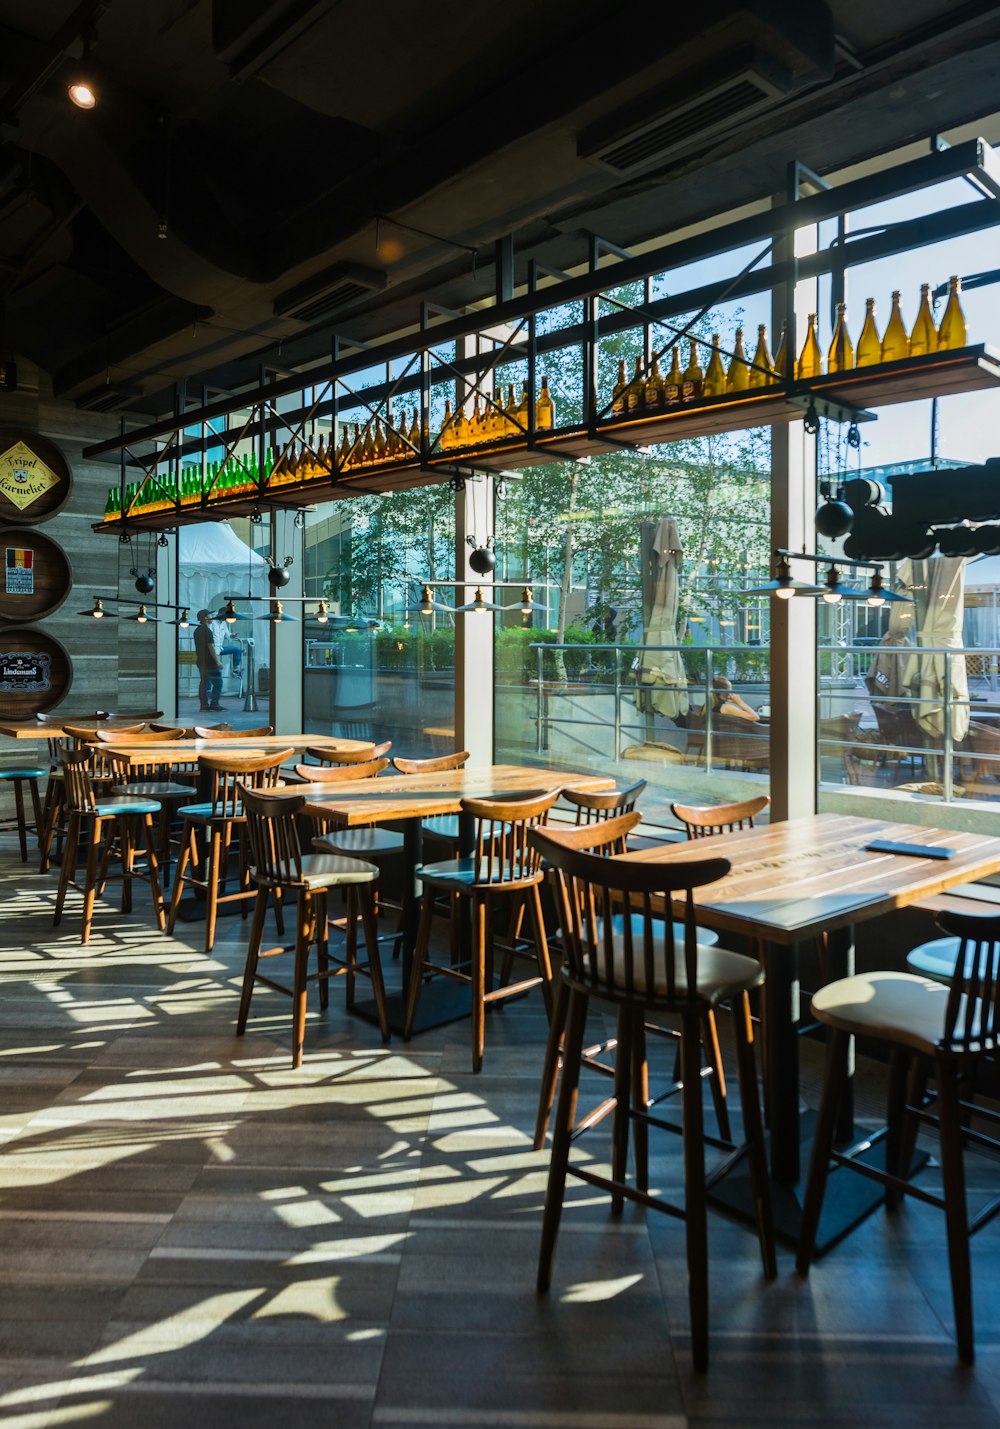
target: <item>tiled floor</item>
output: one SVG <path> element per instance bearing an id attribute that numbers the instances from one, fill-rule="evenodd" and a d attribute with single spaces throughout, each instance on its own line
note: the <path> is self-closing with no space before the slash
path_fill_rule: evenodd
<path id="1" fill-rule="evenodd" d="M 966 1372 L 955 1361 L 941 1217 L 914 1202 L 890 1223 L 880 1212 L 801 1281 L 785 1248 L 776 1284 L 765 1286 L 752 1233 L 713 1215 L 711 1222 L 712 1367 L 703 1377 L 690 1369 L 682 1224 L 629 1207 L 617 1224 L 600 1195 L 578 1183 L 563 1221 L 552 1292 L 539 1299 L 533 1281 L 547 1156 L 529 1149 L 545 1020 L 537 998 L 513 1004 L 489 1020 L 485 1073 L 470 1075 L 466 1023 L 383 1048 L 373 1027 L 343 1012 L 343 984 L 333 984 L 329 1016 L 311 1015 L 303 1070 L 289 1071 L 289 1003 L 259 989 L 247 1037 L 233 1036 L 245 924 L 227 918 L 214 956 L 199 951 L 200 924 L 181 925 L 178 939 L 151 934 L 145 920 L 100 905 L 91 944 L 80 948 L 73 897 L 64 927 L 51 929 L 54 884 L 11 860 L 9 838 L 0 857 L 0 1167 L 0 1424 L 35 1429 L 51 1426 L 356 1426 L 515 1426 L 519 1429 L 717 1429 L 735 1425 L 972 1426 L 1000 1425 L 1000 1227 L 991 1225 L 976 1242 L 977 1368 Z M 653 1170 L 661 1187 L 677 1187 L 681 1163 L 674 1138 L 658 1138 Z M 1000 1163 L 979 1163 L 978 1183 L 1000 1181 Z M 816 1076 L 820 1049 L 806 1049 L 807 1074 Z M 600 1131 L 580 1151 L 603 1155 Z"/>

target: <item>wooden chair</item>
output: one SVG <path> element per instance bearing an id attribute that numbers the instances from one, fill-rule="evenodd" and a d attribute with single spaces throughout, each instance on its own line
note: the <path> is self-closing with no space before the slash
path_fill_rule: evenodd
<path id="1" fill-rule="evenodd" d="M 577 808 L 577 827 L 591 828 L 599 824 L 604 826 L 593 841 L 581 839 L 581 845 L 592 852 L 623 853 L 627 851 L 627 836 L 641 821 L 641 815 L 631 809 L 647 783 L 641 780 L 623 790 L 612 790 L 593 793 L 565 790 L 562 797 Z M 533 1147 L 538 1151 L 544 1146 L 561 1066 L 568 997 L 566 984 L 557 978 L 552 1017 L 540 1089 Z M 731 1133 L 727 1103 L 727 1087 L 714 1009 L 707 1008 L 704 1014 L 702 1034 L 706 1067 L 720 1136 L 728 1142 Z M 617 1038 L 611 1037 L 583 1048 L 582 1065 L 606 1076 L 614 1076 L 614 1066 L 600 1059 L 617 1051 Z M 675 1029 L 647 1021 L 645 1032 L 673 1039 L 680 1039 Z M 613 1100 L 604 1102 L 587 1117 L 587 1125 L 594 1125 L 613 1108 Z M 671 1086 L 657 1100 L 679 1094 L 682 1084 L 678 1057 Z M 698 927 L 696 938 L 702 946 L 718 945 L 718 934 Z M 684 926 L 674 923 L 674 938 L 684 939 Z"/>
<path id="2" fill-rule="evenodd" d="M 213 739 L 228 739 L 235 735 L 241 739 L 248 739 L 269 737 L 273 732 L 273 726 L 266 726 L 250 729 L 245 729 L 234 730 L 232 726 L 224 724 L 209 726 L 194 726 L 195 737 L 208 740 Z"/>
<path id="3" fill-rule="evenodd" d="M 776 1266 L 769 1186 L 747 994 L 763 982 L 763 970 L 755 959 L 698 943 L 692 890 L 721 879 L 731 867 L 725 858 L 702 857 L 664 866 L 592 852 L 608 837 L 608 825 L 559 830 L 532 829 L 528 840 L 554 871 L 566 954 L 561 973 L 569 991 L 564 1065 L 555 1120 L 539 1258 L 538 1289 L 548 1290 L 567 1174 L 611 1193 L 613 1213 L 620 1214 L 627 1199 L 681 1218 L 686 1222 L 688 1287 L 694 1366 L 700 1370 L 708 1367 L 708 1297 L 707 1191 L 733 1156 L 706 1177 L 705 1143 L 720 1145 L 704 1133 L 700 1041 L 704 1012 L 728 1000 L 738 1011 L 733 1021 L 746 1143 L 761 1252 L 766 1277 L 774 1278 Z M 682 1208 L 651 1195 L 648 1188 L 648 1126 L 677 1130 L 649 1113 L 644 1023 L 669 1016 L 680 1018 L 685 1199 Z M 615 1008 L 617 1021 L 611 1175 L 602 1175 L 568 1160 L 576 1124 L 577 1093 L 587 1016 L 591 998 Z M 675 940 L 670 903 L 684 899 L 684 940 Z M 635 1165 L 634 1182 L 626 1179 L 630 1131 Z"/>
<path id="4" fill-rule="evenodd" d="M 528 831 L 545 821 L 559 794 L 549 792 L 539 797 L 510 802 L 462 800 L 462 809 L 476 822 L 474 854 L 453 860 L 423 865 L 416 871 L 424 889 L 413 967 L 407 994 L 404 1041 L 410 1038 L 425 974 L 441 974 L 472 985 L 472 1070 L 479 1073 L 483 1062 L 486 1006 L 541 985 L 550 1016 L 552 975 L 539 892 L 543 874 L 540 855 L 528 841 Z M 497 898 L 512 896 L 517 902 L 528 900 L 534 935 L 534 954 L 512 945 L 508 950 L 520 959 L 529 958 L 537 965 L 534 976 L 494 987 L 490 925 Z M 473 931 L 470 972 L 454 965 L 433 964 L 428 951 L 436 896 L 442 893 L 471 899 Z"/>
<path id="5" fill-rule="evenodd" d="M 240 801 L 239 789 L 246 786 L 255 789 L 276 787 L 281 765 L 292 751 L 284 750 L 273 754 L 253 755 L 241 752 L 200 755 L 199 762 L 200 777 L 209 780 L 210 795 L 208 801 L 183 805 L 177 811 L 183 822 L 180 850 L 167 927 L 168 933 L 173 934 L 183 891 L 186 885 L 202 892 L 206 899 L 205 952 L 212 951 L 219 904 L 251 899 L 254 895 L 250 885 L 245 836 L 245 818 Z M 235 832 L 238 842 L 239 869 L 237 893 L 220 893 L 220 882 L 225 878 L 228 855 Z M 207 843 L 207 870 L 202 880 L 187 872 L 189 865 L 198 866 L 200 858 L 198 844 L 199 834 Z"/>
<path id="6" fill-rule="evenodd" d="M 135 754 L 116 750 L 112 742 L 103 754 L 103 761 L 113 776 L 112 793 L 117 796 L 153 799 L 161 805 L 158 823 L 158 852 L 161 872 L 164 883 L 170 879 L 172 827 L 177 821 L 180 805 L 191 801 L 193 794 L 192 780 L 197 780 L 197 760 L 176 769 L 157 762 L 155 758 L 137 761 Z M 148 734 L 129 737 L 129 742 L 141 737 L 141 742 L 150 742 Z M 171 735 L 171 739 L 183 736 L 183 729 Z M 185 770 L 188 774 L 188 782 L 182 782 Z M 156 735 L 155 741 L 163 740 L 163 735 Z"/>
<path id="7" fill-rule="evenodd" d="M 159 812 L 157 801 L 134 797 L 107 797 L 95 790 L 90 776 L 93 760 L 91 750 L 67 751 L 62 757 L 67 819 L 66 846 L 62 857 L 53 924 L 59 926 L 67 890 L 71 885 L 81 891 L 84 899 L 80 943 L 88 943 L 91 930 L 95 898 L 105 885 L 110 860 L 116 845 L 121 863 L 122 893 L 121 912 L 131 912 L 131 881 L 134 876 L 144 876 L 149 881 L 158 928 L 164 928 L 164 907 L 153 834 L 153 815 Z M 76 865 L 78 852 L 83 842 L 83 825 L 88 822 L 87 859 L 83 888 L 76 881 Z M 137 869 L 135 863 L 136 825 L 142 826 L 147 859 L 145 870 Z"/>
<path id="8" fill-rule="evenodd" d="M 679 803 L 671 803 L 671 812 L 683 824 L 688 839 L 704 838 L 749 827 L 754 827 L 754 818 L 770 804 L 769 795 L 759 795 L 744 801 L 712 806 L 690 806 Z"/>
<path id="9" fill-rule="evenodd" d="M 962 1099 L 959 1086 L 984 1058 L 995 1056 L 1000 1038 L 1000 916 L 941 913 L 937 921 L 943 932 L 959 940 L 958 952 L 949 986 L 933 979 L 888 971 L 856 975 L 829 984 L 812 998 L 813 1015 L 830 1029 L 825 1080 L 804 1204 L 797 1267 L 805 1275 L 815 1255 L 815 1243 L 830 1163 L 860 1171 L 886 1186 L 886 1210 L 894 1211 L 905 1193 L 945 1211 L 950 1276 L 959 1358 L 967 1365 L 974 1361 L 974 1327 L 969 1239 L 1000 1211 L 1000 1197 L 995 1197 L 970 1220 L 967 1208 L 963 1152 L 966 1141 L 1000 1151 L 1000 1143 L 970 1125 L 975 1116 L 995 1125 L 1000 1113 Z M 880 1134 L 886 1141 L 885 1172 L 854 1160 L 859 1147 L 834 1151 L 833 1140 L 838 1108 L 846 1085 L 851 1036 L 865 1037 L 886 1046 L 890 1054 L 887 1128 Z M 935 1126 L 939 1135 L 943 1196 L 937 1196 L 911 1182 L 911 1161 L 919 1124 Z M 924 1097 L 931 1071 L 937 1087 L 937 1114 L 931 1114 Z M 866 1133 L 865 1148 L 874 1139 Z"/>
<path id="10" fill-rule="evenodd" d="M 356 974 L 363 971 L 370 975 L 383 1042 L 390 1037 L 376 926 L 373 893 L 379 869 L 357 858 L 336 857 L 326 854 L 302 854 L 297 819 L 305 799 L 296 792 L 263 796 L 243 786 L 237 790 L 246 821 L 251 857 L 251 877 L 256 886 L 256 898 L 237 1026 L 237 1036 L 245 1033 L 254 986 L 257 981 L 293 997 L 293 1069 L 301 1066 L 305 1030 L 307 985 L 310 980 L 319 980 L 321 1008 L 328 1007 L 328 978 L 343 974 L 347 977 L 347 1008 L 353 1007 Z M 280 896 L 288 891 L 297 897 L 293 984 L 290 988 L 259 972 L 259 961 L 287 949 L 261 950 L 268 899 L 280 910 Z M 346 890 L 348 901 L 347 939 L 344 959 L 331 959 L 327 937 L 327 894 L 331 889 Z M 368 950 L 368 964 L 357 963 L 357 922 L 360 914 Z M 317 973 L 308 974 L 309 950 L 314 943 L 317 949 Z"/>
<path id="11" fill-rule="evenodd" d="M 305 753 L 316 761 L 320 767 L 360 765 L 375 759 L 385 758 L 392 746 L 392 741 L 386 741 L 378 745 L 372 744 L 357 750 L 338 750 L 331 747 L 307 747 Z"/>
<path id="12" fill-rule="evenodd" d="M 330 784 L 360 780 L 374 777 L 388 768 L 389 760 L 382 758 L 349 765 L 323 765 L 297 764 L 293 766 L 295 774 L 307 782 L 314 783 Z"/>
<path id="13" fill-rule="evenodd" d="M 393 757 L 392 762 L 397 772 L 408 775 L 427 773 L 445 772 L 461 768 L 468 762 L 470 755 L 468 751 L 459 751 L 448 755 L 418 759 Z M 449 844 L 454 850 L 459 838 L 459 816 L 446 814 L 423 819 L 423 834 Z"/>
<path id="14" fill-rule="evenodd" d="M 48 778 L 49 770 L 37 764 L 0 769 L 0 783 L 12 785 L 15 803 L 15 814 L 0 821 L 0 828 L 13 826 L 17 829 L 21 862 L 27 863 L 27 828 L 24 798 L 24 786 L 28 785 L 32 806 L 34 831 L 37 839 L 41 841 L 44 825 L 37 781 Z"/>
<path id="15" fill-rule="evenodd" d="M 159 728 L 151 725 L 147 728 L 141 728 L 127 733 L 116 727 L 101 727 L 94 731 L 97 743 L 110 744 L 118 742 L 163 744 L 185 737 L 186 732 L 183 727 L 173 727 Z"/>
<path id="16" fill-rule="evenodd" d="M 40 873 L 49 871 L 53 841 L 61 850 L 67 821 L 62 755 L 68 750 L 94 749 L 101 745 L 97 725 L 63 725 L 62 735 L 48 740 L 49 752 L 53 765 L 46 790 L 41 843 Z M 112 772 L 102 753 L 96 752 L 90 771 L 90 777 L 94 792 L 102 796 L 110 796 L 113 781 Z M 115 738 L 133 737 L 143 732 L 144 724 L 101 724 L 101 730 L 113 729 Z"/>

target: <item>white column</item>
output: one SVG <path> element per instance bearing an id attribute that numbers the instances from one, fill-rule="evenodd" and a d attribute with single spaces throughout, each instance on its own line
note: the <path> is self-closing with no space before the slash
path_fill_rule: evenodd
<path id="1" fill-rule="evenodd" d="M 156 707 L 162 710 L 166 718 L 174 718 L 177 713 L 177 627 L 171 619 L 170 612 L 154 612 L 162 617 L 155 630 Z M 168 592 L 175 595 L 177 588 L 177 537 L 173 536 L 165 548 L 155 547 L 156 573 L 156 599 L 168 599 Z M 178 620 L 181 613 L 178 609 L 176 616 Z"/>
<path id="2" fill-rule="evenodd" d="M 302 604 L 297 602 L 286 605 L 285 610 L 295 618 L 295 623 L 270 623 L 270 655 L 269 720 L 276 733 L 300 733 L 303 727 L 303 676 L 304 642 L 303 638 L 304 612 Z M 291 520 L 271 513 L 271 552 L 280 567 L 287 555 L 294 556 L 289 583 L 278 591 L 276 599 L 300 597 L 304 594 L 304 548 L 303 531 L 292 526 Z"/>
<path id="3" fill-rule="evenodd" d="M 491 612 L 466 612 L 456 617 L 455 648 L 455 748 L 469 750 L 471 765 L 489 765 L 494 759 L 494 616 Z M 481 586 L 486 599 L 492 602 L 496 593 L 492 577 L 478 576 L 467 563 L 472 551 L 465 538 L 472 533 L 482 543 L 494 528 L 494 496 L 492 479 L 485 476 L 474 482 L 470 477 L 464 491 L 457 492 L 455 507 L 455 575 L 457 581 L 471 581 Z M 475 585 L 458 587 L 459 604 L 471 601 L 475 593 Z M 474 529 L 473 517 L 484 529 Z"/>

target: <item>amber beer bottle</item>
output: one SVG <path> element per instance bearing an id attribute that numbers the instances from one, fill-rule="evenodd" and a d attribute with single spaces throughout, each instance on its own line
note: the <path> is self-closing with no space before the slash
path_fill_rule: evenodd
<path id="1" fill-rule="evenodd" d="M 890 362 L 904 359 L 909 356 L 909 341 L 900 308 L 900 291 L 895 289 L 892 294 L 892 307 L 889 320 L 882 339 L 881 354 L 881 362 Z"/>
<path id="2" fill-rule="evenodd" d="M 814 312 L 808 315 L 806 335 L 797 365 L 796 376 L 801 380 L 807 380 L 822 374 L 822 359 L 817 332 L 817 316 Z"/>
<path id="3" fill-rule="evenodd" d="M 541 431 L 546 430 L 551 431 L 554 427 L 554 404 L 549 392 L 547 376 L 542 376 L 539 396 L 536 402 L 535 415 L 535 422 L 536 430 Z"/>
<path id="4" fill-rule="evenodd" d="M 645 407 L 645 386 L 642 375 L 643 361 L 642 356 L 636 356 L 634 363 L 634 371 L 632 379 L 628 386 L 626 400 L 628 414 L 637 414 Z"/>
<path id="5" fill-rule="evenodd" d="M 856 351 L 856 366 L 860 368 L 880 364 L 882 344 L 877 328 L 875 317 L 875 300 L 869 297 L 866 301 L 866 314 Z"/>
<path id="6" fill-rule="evenodd" d="M 917 316 L 909 337 L 909 349 L 910 357 L 935 352 L 938 346 L 938 338 L 930 304 L 930 284 L 921 284 L 921 298 Z"/>
<path id="7" fill-rule="evenodd" d="M 620 359 L 618 365 L 618 371 L 612 394 L 612 412 L 622 416 L 626 410 L 627 399 L 626 395 L 628 384 L 624 359 Z"/>
<path id="8" fill-rule="evenodd" d="M 518 406 L 513 383 L 508 386 L 508 398 L 505 410 L 505 417 L 503 432 L 504 436 L 517 436 L 520 432 L 520 427 L 518 421 Z"/>
<path id="9" fill-rule="evenodd" d="M 773 376 L 780 381 L 786 380 L 789 375 L 787 320 L 783 320 L 778 348 L 774 359 Z"/>
<path id="10" fill-rule="evenodd" d="M 729 367 L 726 383 L 726 392 L 735 393 L 747 390 L 750 384 L 750 370 L 747 363 L 745 354 L 742 328 L 737 328 L 735 336 L 734 354 Z"/>
<path id="11" fill-rule="evenodd" d="M 689 346 L 689 363 L 683 374 L 683 379 L 681 389 L 681 401 L 686 402 L 696 400 L 700 398 L 702 394 L 704 375 L 698 362 L 697 341 L 692 339 Z"/>
<path id="12" fill-rule="evenodd" d="M 714 334 L 712 340 L 712 347 L 708 364 L 702 384 L 702 397 L 725 395 L 727 383 L 726 373 L 722 361 L 720 347 L 720 339 L 719 334 Z"/>
<path id="13" fill-rule="evenodd" d="M 956 350 L 968 345 L 966 320 L 960 302 L 960 277 L 952 276 L 949 281 L 949 293 L 947 303 L 937 335 L 937 345 L 939 350 Z"/>
<path id="14" fill-rule="evenodd" d="M 767 345 L 765 324 L 759 324 L 758 329 L 758 340 L 753 360 L 753 364 L 748 373 L 748 388 L 754 389 L 769 385 L 772 380 L 774 370 L 772 360 Z"/>
<path id="15" fill-rule="evenodd" d="M 664 404 L 665 394 L 665 384 L 660 370 L 658 358 L 654 357 L 652 363 L 649 377 L 646 384 L 645 396 L 647 409 L 652 410 L 661 410 Z"/>
<path id="16" fill-rule="evenodd" d="M 664 386 L 664 402 L 667 407 L 676 405 L 681 401 L 683 384 L 683 374 L 680 364 L 679 347 L 676 343 L 672 350 L 672 361 Z"/>
<path id="17" fill-rule="evenodd" d="M 837 304 L 837 317 L 833 336 L 828 353 L 828 373 L 848 371 L 854 367 L 854 349 L 850 338 L 847 324 L 845 303 L 841 302 Z"/>

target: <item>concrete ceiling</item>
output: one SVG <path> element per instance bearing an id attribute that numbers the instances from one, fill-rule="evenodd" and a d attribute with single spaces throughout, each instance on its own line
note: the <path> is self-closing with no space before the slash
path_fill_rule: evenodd
<path id="1" fill-rule="evenodd" d="M 557 268 L 581 261 L 585 230 L 626 246 L 781 191 L 793 157 L 823 174 L 994 112 L 1000 60 L 1000 5 L 921 0 L 759 0 L 659 12 L 632 0 L 611 5 L 592 0 L 509 0 L 497 7 L 429 0 L 418 6 L 396 0 L 87 0 L 75 6 L 0 0 L 0 298 L 6 313 L 6 343 L 50 371 L 57 394 L 152 413 L 169 409 L 171 384 L 180 379 L 228 389 L 254 381 L 259 362 L 289 366 L 328 354 L 333 330 L 365 341 L 415 324 L 424 296 L 456 308 L 487 300 L 494 290 L 494 242 L 512 233 L 519 282 L 532 255 Z M 85 114 L 68 103 L 65 88 L 89 27 L 98 108 Z"/>

